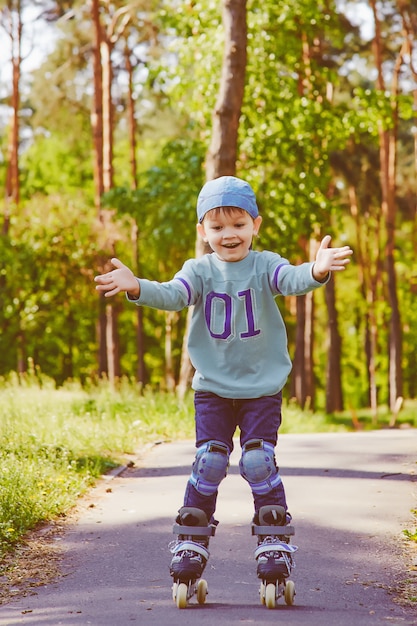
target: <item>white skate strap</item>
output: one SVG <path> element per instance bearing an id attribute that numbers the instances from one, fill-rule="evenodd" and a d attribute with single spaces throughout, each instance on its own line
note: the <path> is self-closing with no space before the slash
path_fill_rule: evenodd
<path id="1" fill-rule="evenodd" d="M 178 543 L 172 547 L 171 551 L 174 555 L 181 551 L 187 551 L 187 550 L 195 552 L 199 554 L 208 560 L 209 556 L 209 551 L 205 547 L 200 544 L 196 542 L 190 541 L 184 541 Z"/>
<path id="2" fill-rule="evenodd" d="M 276 551 L 280 552 L 293 553 L 297 551 L 298 547 L 294 545 L 290 545 L 283 542 L 276 541 L 278 542 L 268 543 L 262 544 L 256 548 L 255 553 L 255 558 L 258 558 L 259 555 L 269 552 Z"/>

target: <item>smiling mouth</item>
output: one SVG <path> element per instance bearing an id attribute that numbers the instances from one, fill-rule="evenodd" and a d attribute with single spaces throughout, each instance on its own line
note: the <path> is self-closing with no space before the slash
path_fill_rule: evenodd
<path id="1" fill-rule="evenodd" d="M 230 244 L 223 244 L 223 247 L 230 249 L 233 249 L 239 246 L 241 244 L 239 243 L 234 243 Z"/>

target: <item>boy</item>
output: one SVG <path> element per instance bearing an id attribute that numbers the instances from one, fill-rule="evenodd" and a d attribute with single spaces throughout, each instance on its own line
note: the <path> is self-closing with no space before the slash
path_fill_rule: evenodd
<path id="1" fill-rule="evenodd" d="M 112 259 L 115 270 L 95 278 L 98 290 L 111 297 L 123 290 L 133 303 L 163 310 L 177 310 L 194 305 L 188 343 L 189 355 L 195 370 L 192 386 L 195 392 L 196 455 L 177 521 L 179 539 L 172 549 L 171 575 L 177 580 L 194 580 L 201 576 L 209 556 L 207 527 L 213 525 L 219 484 L 226 475 L 235 431 L 239 426 L 241 449 L 240 472 L 251 487 L 255 511 L 253 523 L 258 526 L 288 524 L 292 516 L 288 513 L 284 488 L 275 460 L 275 449 L 281 418 L 282 389 L 291 370 L 285 325 L 275 301 L 277 295 L 304 294 L 325 284 L 330 278 L 330 272 L 344 270 L 353 251 L 348 247 L 330 248 L 331 236 L 324 236 L 314 262 L 294 266 L 277 254 L 267 251 L 259 252 L 252 250 L 252 240 L 258 233 L 263 219 L 259 214 L 254 192 L 248 183 L 236 177 L 225 176 L 210 181 L 203 186 L 197 201 L 198 235 L 209 244 L 213 252 L 197 259 L 189 259 L 171 281 L 161 283 L 137 278 L 119 259 Z M 280 575 L 289 576 L 292 564 L 291 550 L 281 551 L 282 543 L 276 542 L 275 551 L 269 537 L 262 539 L 256 553 L 258 577 L 264 580 Z M 189 527 L 195 527 L 195 534 L 189 535 Z M 181 525 L 188 530 L 181 536 Z"/>

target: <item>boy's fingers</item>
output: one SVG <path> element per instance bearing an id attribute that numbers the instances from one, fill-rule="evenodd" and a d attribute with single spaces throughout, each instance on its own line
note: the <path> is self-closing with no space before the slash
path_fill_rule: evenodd
<path id="1" fill-rule="evenodd" d="M 328 248 L 330 244 L 331 240 L 331 236 L 330 235 L 326 235 L 322 240 L 320 244 L 320 248 Z"/>
<path id="2" fill-rule="evenodd" d="M 125 266 L 124 265 L 118 258 L 113 258 L 112 257 L 111 262 L 117 269 L 119 269 Z"/>

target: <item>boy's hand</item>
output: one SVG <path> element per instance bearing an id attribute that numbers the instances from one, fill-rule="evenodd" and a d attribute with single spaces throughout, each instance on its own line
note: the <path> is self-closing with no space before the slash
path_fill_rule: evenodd
<path id="1" fill-rule="evenodd" d="M 103 292 L 106 297 L 110 297 L 122 291 L 127 292 L 133 299 L 137 299 L 140 294 L 140 288 L 137 280 L 132 271 L 117 258 L 112 258 L 111 262 L 116 269 L 102 275 L 96 276 L 94 280 L 97 283 L 96 290 Z"/>
<path id="2" fill-rule="evenodd" d="M 314 279 L 320 282 L 324 282 L 331 271 L 343 271 L 348 263 L 350 262 L 350 257 L 353 253 L 352 249 L 348 246 L 344 246 L 339 248 L 333 248 L 329 247 L 331 240 L 331 236 L 326 235 L 322 240 L 316 256 L 316 259 L 312 270 Z"/>

